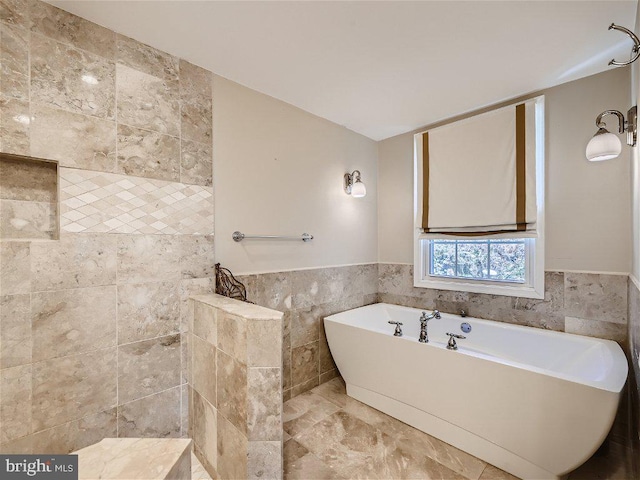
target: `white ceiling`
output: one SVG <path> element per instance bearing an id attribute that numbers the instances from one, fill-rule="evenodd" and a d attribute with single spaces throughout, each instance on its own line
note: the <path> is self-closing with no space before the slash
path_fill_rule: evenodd
<path id="1" fill-rule="evenodd" d="M 619 60 L 629 58 L 632 43 L 623 33 L 606 30 L 611 21 L 633 29 L 637 1 L 533 1 L 313 2 L 171 1 L 51 0 L 54 5 L 197 64 L 234 81 L 284 101 L 378 141 L 471 110 L 608 69 L 607 63 L 614 55 Z"/>

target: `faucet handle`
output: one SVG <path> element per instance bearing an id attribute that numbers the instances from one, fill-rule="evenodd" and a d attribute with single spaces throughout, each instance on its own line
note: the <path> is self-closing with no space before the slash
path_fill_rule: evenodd
<path id="1" fill-rule="evenodd" d="M 401 322 L 397 321 L 393 321 L 389 320 L 388 323 L 391 324 L 395 324 L 396 326 L 394 333 L 394 336 L 402 336 L 403 334 L 401 327 L 404 324 Z"/>
<path id="2" fill-rule="evenodd" d="M 466 337 L 462 335 L 447 332 L 446 334 L 450 337 L 448 342 L 446 348 L 450 350 L 456 350 L 458 349 L 457 344 L 455 339 L 466 339 Z"/>
<path id="3" fill-rule="evenodd" d="M 446 335 L 459 339 L 466 339 L 466 336 L 461 335 L 457 334 L 449 333 L 447 331 Z"/>

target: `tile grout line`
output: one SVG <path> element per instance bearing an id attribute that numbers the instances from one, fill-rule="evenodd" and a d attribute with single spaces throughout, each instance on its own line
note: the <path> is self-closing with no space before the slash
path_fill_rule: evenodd
<path id="1" fill-rule="evenodd" d="M 174 385 L 174 386 L 164 389 L 160 391 L 156 392 L 137 398 L 128 401 L 120 405 L 121 406 L 127 405 L 132 403 L 158 395 L 182 387 L 182 385 Z"/>

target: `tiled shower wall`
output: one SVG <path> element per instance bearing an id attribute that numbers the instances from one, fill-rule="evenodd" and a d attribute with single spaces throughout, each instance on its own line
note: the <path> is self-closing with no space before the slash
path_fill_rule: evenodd
<path id="1" fill-rule="evenodd" d="M 184 355 L 188 296 L 213 290 L 212 81 L 210 72 L 41 2 L 29 0 L 0 0 L 0 152 L 58 161 L 60 240 L 4 241 L 0 244 L 0 452 L 68 452 L 110 436 L 161 437 L 187 435 L 187 378 L 181 367 Z M 25 236 L 10 229 L 38 232 L 40 213 L 25 207 L 19 214 L 3 209 L 2 238 Z M 29 181 L 35 190 L 39 182 Z"/>

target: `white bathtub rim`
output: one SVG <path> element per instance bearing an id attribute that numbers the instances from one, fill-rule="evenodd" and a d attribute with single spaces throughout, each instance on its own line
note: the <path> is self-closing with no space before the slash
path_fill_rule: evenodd
<path id="1" fill-rule="evenodd" d="M 586 339 L 595 344 L 600 343 L 610 352 L 616 362 L 625 368 L 616 369 L 603 380 L 594 380 L 507 359 L 484 353 L 474 349 L 467 349 L 460 341 L 457 351 L 448 351 L 452 354 L 471 356 L 480 360 L 499 363 L 519 369 L 530 371 L 578 384 L 584 385 L 614 393 L 620 393 L 624 387 L 628 374 L 628 364 L 625 354 L 617 343 L 613 341 L 563 332 L 552 331 L 539 328 L 512 324 L 472 317 L 465 317 L 464 321 L 489 325 L 493 327 L 508 330 L 533 332 L 537 335 L 546 336 L 562 335 Z M 346 320 L 346 315 L 353 310 L 378 310 L 382 308 L 400 309 L 414 311 L 419 309 L 384 303 L 378 303 L 350 310 L 325 317 L 324 321 L 335 322 L 351 328 L 364 329 L 387 336 L 392 337 L 394 341 L 404 341 L 419 343 L 417 338 L 407 336 L 393 337 L 393 329 L 383 330 L 369 326 L 352 324 Z M 429 343 L 423 344 L 425 348 L 437 348 L 446 350 L 446 342 L 431 338 Z M 444 318 L 454 318 L 458 320 L 463 317 L 451 314 L 441 313 Z"/>

